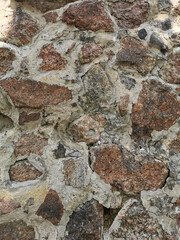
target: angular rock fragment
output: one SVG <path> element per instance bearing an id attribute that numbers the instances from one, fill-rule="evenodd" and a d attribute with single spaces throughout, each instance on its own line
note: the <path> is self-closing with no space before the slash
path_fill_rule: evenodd
<path id="1" fill-rule="evenodd" d="M 56 85 L 51 85 L 44 83 L 26 79 L 10 78 L 5 79 L 0 81 L 0 85 L 8 94 L 11 98 L 13 102 L 16 107 L 17 107 L 40 108 L 44 106 L 51 105 L 55 105 L 60 103 L 66 101 L 70 100 L 72 98 L 72 94 L 70 90 L 64 87 Z"/>
<path id="2" fill-rule="evenodd" d="M 102 238 L 103 224 L 104 219 L 103 218 L 103 206 L 99 204 L 96 200 L 92 200 L 85 203 L 75 212 L 71 215 L 70 220 L 67 225 L 68 236 L 65 237 L 65 240 L 93 240 L 99 240 Z"/>
<path id="3" fill-rule="evenodd" d="M 111 19 L 107 13 L 104 9 L 104 5 L 102 1 L 100 2 L 94 0 L 92 1 L 85 1 L 81 3 L 72 5 L 64 12 L 62 16 L 62 20 L 69 24 L 73 25 L 83 31 L 86 30 L 90 30 L 94 31 L 103 30 L 107 32 L 113 32 L 113 23 Z"/>
<path id="4" fill-rule="evenodd" d="M 7 199 L 3 198 L 1 199 L 0 200 L 0 215 L 4 215 L 9 213 L 15 210 L 16 209 L 21 207 L 21 204 L 20 203 L 15 201 L 11 199 Z"/>
<path id="5" fill-rule="evenodd" d="M 60 221 L 63 215 L 63 207 L 62 202 L 57 193 L 57 192 L 51 189 L 50 189 L 46 196 L 44 201 L 39 208 L 36 213 L 37 215 L 42 217 L 46 219 L 52 223 L 52 224 L 57 225 Z"/>
<path id="6" fill-rule="evenodd" d="M 157 131 L 166 130 L 173 125 L 178 117 L 180 117 L 180 101 L 177 100 L 177 95 L 172 92 L 170 88 L 155 80 L 152 80 L 148 82 L 144 82 L 143 87 L 139 95 L 137 103 L 133 105 L 131 117 L 132 123 L 132 136 L 135 140 L 139 140 L 144 137 L 149 137 L 154 129 Z"/>
<path id="7" fill-rule="evenodd" d="M 27 123 L 39 120 L 40 116 L 40 113 L 30 113 L 28 114 L 27 112 L 23 111 L 23 112 L 19 114 L 19 125 L 23 125 L 22 126 L 26 123 Z"/>
<path id="8" fill-rule="evenodd" d="M 13 62 L 16 58 L 14 51 L 7 48 L 0 48 L 0 75 L 6 74 L 8 71 L 12 70 L 12 64 Z"/>
<path id="9" fill-rule="evenodd" d="M 164 164 L 151 158 L 145 157 L 139 157 L 138 161 L 133 154 L 127 150 L 119 146 L 112 144 L 105 144 L 97 147 L 93 147 L 90 149 L 91 157 L 91 168 L 107 183 L 117 187 L 118 190 L 123 191 L 127 194 L 136 194 L 144 190 L 153 190 L 158 189 L 162 187 L 168 175 L 168 170 Z"/>
<path id="10" fill-rule="evenodd" d="M 129 101 L 129 96 L 130 95 L 126 94 L 122 96 L 121 96 L 119 100 L 118 107 L 119 112 L 121 116 L 125 116 L 127 113 Z"/>
<path id="11" fill-rule="evenodd" d="M 122 75 L 124 76 L 120 76 L 120 80 L 122 84 L 124 84 L 126 89 L 130 90 L 135 87 L 136 81 L 134 78 L 126 76 Z"/>
<path id="12" fill-rule="evenodd" d="M 46 23 L 51 23 L 49 22 L 53 23 L 56 23 L 57 21 L 58 16 L 57 12 L 49 12 L 43 15 L 44 19 L 45 17 Z"/>
<path id="13" fill-rule="evenodd" d="M 91 62 L 93 60 L 102 54 L 103 52 L 102 48 L 99 45 L 87 43 L 85 44 L 84 44 L 79 55 L 80 62 L 82 63 L 82 64 Z"/>

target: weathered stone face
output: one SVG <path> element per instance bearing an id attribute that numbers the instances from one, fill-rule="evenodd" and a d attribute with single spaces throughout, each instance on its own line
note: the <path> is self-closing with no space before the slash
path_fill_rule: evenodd
<path id="1" fill-rule="evenodd" d="M 49 22 L 53 23 L 57 22 L 57 18 L 58 16 L 57 12 L 49 12 L 43 15 L 44 19 L 45 17 L 46 23 L 51 23 Z"/>
<path id="2" fill-rule="evenodd" d="M 76 4 L 71 6 L 64 12 L 62 16 L 62 20 L 69 24 L 73 25 L 81 30 L 90 30 L 94 31 L 103 30 L 107 32 L 112 32 L 113 30 L 113 23 L 104 8 L 103 2 L 99 2 L 92 0 L 94 1 L 85 1 L 82 3 Z"/>
<path id="3" fill-rule="evenodd" d="M 51 223 L 55 225 L 59 223 L 63 215 L 63 207 L 62 202 L 57 193 L 57 192 L 51 189 L 50 189 L 47 195 L 46 196 L 44 201 L 39 208 L 36 213 L 37 215 L 42 217 L 46 219 L 51 222 Z"/>
<path id="4" fill-rule="evenodd" d="M 4 199 L 0 199 L 0 215 L 4 215 L 9 213 L 15 210 L 16 209 L 21 207 L 21 204 L 20 203 L 13 200 L 11 200 L 3 198 Z"/>
<path id="5" fill-rule="evenodd" d="M 38 57 L 42 59 L 43 60 L 41 64 L 41 69 L 44 71 L 60 70 L 64 68 L 67 62 L 66 61 L 63 57 L 61 57 L 60 53 L 57 52 L 52 45 L 47 45 L 42 48 Z"/>
<path id="6" fill-rule="evenodd" d="M 151 71 L 154 67 L 156 62 L 154 57 L 149 54 L 147 48 L 139 41 L 133 38 L 127 37 L 126 38 L 122 40 L 122 46 L 120 50 L 117 55 L 116 62 L 117 65 L 123 70 L 129 71 L 127 70 L 130 69 L 134 69 L 141 73 L 141 74 L 145 75 Z"/>
<path id="7" fill-rule="evenodd" d="M 180 84 L 180 53 L 176 53 L 178 54 L 172 54 L 168 60 L 164 65 L 160 72 L 160 75 L 163 80 L 169 83 L 174 84 Z"/>
<path id="8" fill-rule="evenodd" d="M 17 221 L 9 222 L 1 224 L 0 225 L 0 239 L 13 240 L 17 240 L 15 239 L 22 240 L 35 240 L 35 234 L 34 230 L 32 226 L 27 226 L 27 224 L 21 220 Z"/>
<path id="9" fill-rule="evenodd" d="M 70 239 L 77 240 L 97 240 L 101 239 L 102 234 L 103 222 L 103 206 L 99 204 L 96 200 L 92 200 L 83 204 L 83 206 L 81 207 L 75 212 L 71 215 L 70 220 L 67 225 L 68 236 L 64 238 L 67 240 L 72 240 Z"/>
<path id="10" fill-rule="evenodd" d="M 132 123 L 132 135 L 135 140 L 139 140 L 144 137 L 150 136 L 151 132 L 154 130 L 159 131 L 166 130 L 175 123 L 176 119 L 180 116 L 180 103 L 177 99 L 176 94 L 172 93 L 170 88 L 166 86 L 155 80 L 153 80 L 144 83 L 138 99 L 137 103 L 133 105 L 131 117 Z"/>
<path id="11" fill-rule="evenodd" d="M 82 64 L 91 62 L 93 60 L 99 56 L 103 53 L 103 51 L 101 47 L 99 45 L 86 43 L 87 44 L 84 44 L 79 55 L 80 62 L 82 63 Z"/>
<path id="12" fill-rule="evenodd" d="M 13 62 L 16 58 L 14 51 L 7 48 L 0 48 L 0 75 L 6 74 L 6 73 L 12 69 L 12 64 Z"/>
<path id="13" fill-rule="evenodd" d="M 24 156 L 22 155 L 30 156 L 28 155 L 33 154 L 42 155 L 43 153 L 43 149 L 48 143 L 48 139 L 44 138 L 42 138 L 33 134 L 25 134 L 13 145 L 15 145 L 15 149 L 14 151 L 16 156 Z"/>
<path id="14" fill-rule="evenodd" d="M 143 23 L 147 21 L 149 8 L 149 5 L 147 1 L 138 1 L 132 2 L 134 3 L 119 1 L 121 2 L 116 2 L 112 4 L 111 4 L 110 8 L 111 10 L 111 14 L 117 19 L 117 23 L 120 28 L 129 28 L 131 29 L 139 26 Z"/>
<path id="15" fill-rule="evenodd" d="M 23 46 L 26 45 L 31 42 L 33 37 L 38 33 L 39 29 L 39 28 L 36 22 L 30 15 L 25 12 L 22 11 L 21 8 L 17 8 L 16 11 L 9 11 L 9 13 L 5 12 L 3 17 L 5 17 L 5 19 L 3 19 L 2 24 L 0 27 L 0 40 L 19 46 Z M 7 22 L 7 24 L 3 24 L 3 20 Z"/>
<path id="16" fill-rule="evenodd" d="M 96 147 L 92 147 L 90 150 L 91 156 L 91 163 L 92 161 L 91 167 L 105 182 L 117 187 L 121 192 L 121 190 L 128 194 L 136 194 L 144 190 L 154 190 L 162 187 L 168 175 L 168 170 L 162 162 L 158 162 L 153 159 L 143 158 L 139 157 L 139 161 L 135 160 L 134 155 L 127 150 L 120 147 L 116 145 L 107 144 Z"/>
<path id="17" fill-rule="evenodd" d="M 30 113 L 28 114 L 27 112 L 23 111 L 24 112 L 20 113 L 19 118 L 19 125 L 25 125 L 23 124 L 27 123 L 39 120 L 40 116 L 40 113 Z"/>
<path id="18" fill-rule="evenodd" d="M 49 105 L 55 105 L 64 101 L 67 101 L 72 98 L 71 91 L 67 88 L 56 85 L 49 85 L 45 83 L 30 80 L 14 78 L 9 78 L 0 81 L 0 85 L 8 94 L 11 98 L 13 102 L 16 107 L 21 107 L 40 108 Z"/>

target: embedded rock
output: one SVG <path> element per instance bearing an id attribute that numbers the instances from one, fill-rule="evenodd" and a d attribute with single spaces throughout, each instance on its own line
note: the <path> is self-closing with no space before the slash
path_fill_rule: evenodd
<path id="1" fill-rule="evenodd" d="M 87 43 L 85 44 L 84 44 L 79 55 L 80 62 L 82 63 L 82 64 L 91 62 L 93 60 L 102 54 L 103 52 L 102 48 L 99 45 Z"/>
<path id="2" fill-rule="evenodd" d="M 125 116 L 127 113 L 129 101 L 129 96 L 130 95 L 126 94 L 122 96 L 121 96 L 119 100 L 118 107 L 119 112 L 121 116 Z"/>
<path id="3" fill-rule="evenodd" d="M 147 31 L 144 29 L 142 29 L 138 31 L 138 36 L 139 38 L 144 40 L 145 39 L 147 35 Z"/>
<path id="4" fill-rule="evenodd" d="M 159 11 L 162 11 L 169 12 L 172 6 L 172 4 L 170 0 L 158 0 L 157 3 L 157 4 Z"/>
<path id="5" fill-rule="evenodd" d="M 153 32 L 150 37 L 150 44 L 160 49 L 162 53 L 165 53 L 168 49 L 168 48 L 165 44 L 163 40 L 158 33 Z"/>
<path id="6" fill-rule="evenodd" d="M 60 221 L 63 215 L 63 207 L 62 202 L 57 193 L 57 192 L 51 189 L 50 189 L 46 196 L 44 201 L 39 208 L 36 213 L 37 215 L 42 217 L 46 219 L 52 223 L 52 224 L 57 225 Z"/>
<path id="7" fill-rule="evenodd" d="M 64 87 L 56 85 L 51 85 L 44 83 L 26 79 L 11 78 L 7 78 L 0 81 L 0 85 L 8 94 L 11 98 L 13 102 L 16 107 L 17 107 L 40 108 L 44 106 L 51 105 L 55 105 L 60 103 L 66 101 L 70 100 L 72 97 L 71 91 L 68 89 Z"/>
<path id="8" fill-rule="evenodd" d="M 56 23 L 57 21 L 58 16 L 57 12 L 49 12 L 43 15 L 44 19 L 45 17 L 46 23 Z"/>
<path id="9" fill-rule="evenodd" d="M 178 132 L 177 137 L 177 138 L 170 143 L 169 146 L 170 151 L 172 151 L 176 153 L 180 153 L 180 132 Z"/>
<path id="10" fill-rule="evenodd" d="M 6 74 L 8 71 L 12 70 L 12 64 L 13 62 L 16 58 L 14 51 L 7 48 L 0 48 L 0 75 Z"/>
<path id="11" fill-rule="evenodd" d="M 180 101 L 177 100 L 177 95 L 172 92 L 170 88 L 155 80 L 152 80 L 148 82 L 144 82 L 143 87 L 139 95 L 137 103 L 133 105 L 131 117 L 132 123 L 132 136 L 135 140 L 139 140 L 144 137 L 149 137 L 152 131 L 154 130 L 158 131 L 165 130 L 169 129 L 175 122 L 178 117 L 180 117 Z"/>
<path id="12" fill-rule="evenodd" d="M 105 144 L 97 147 L 93 147 L 90 149 L 91 157 L 91 167 L 105 182 L 114 186 L 119 190 L 123 191 L 127 194 L 136 194 L 144 190 L 154 190 L 162 187 L 168 175 L 168 170 L 163 163 L 147 157 L 139 157 L 139 160 L 136 160 L 134 155 L 126 149 L 116 145 L 112 144 Z"/>
<path id="13" fill-rule="evenodd" d="M 126 76 L 122 75 L 124 76 L 120 76 L 120 80 L 122 84 L 124 84 L 126 89 L 130 90 L 135 87 L 136 81 L 134 78 Z"/>
<path id="14" fill-rule="evenodd" d="M 72 5 L 68 7 L 68 9 L 64 12 L 62 16 L 62 20 L 69 24 L 73 25 L 83 31 L 86 30 L 90 30 L 94 31 L 103 30 L 107 32 L 112 32 L 113 30 L 113 23 L 111 19 L 107 13 L 104 9 L 104 5 L 103 2 L 99 2 L 92 0 L 94 1 L 85 1 L 81 3 Z"/>
<path id="15" fill-rule="evenodd" d="M 40 116 L 40 113 L 30 113 L 28 114 L 27 112 L 23 111 L 23 112 L 19 114 L 19 125 L 23 126 L 24 124 L 35 121 L 39 120 Z"/>
<path id="16" fill-rule="evenodd" d="M 15 210 L 16 209 L 21 207 L 21 204 L 20 203 L 13 200 L 9 200 L 9 199 L 2 198 L 1 200 L 0 198 L 0 215 L 4 215 L 9 213 Z"/>

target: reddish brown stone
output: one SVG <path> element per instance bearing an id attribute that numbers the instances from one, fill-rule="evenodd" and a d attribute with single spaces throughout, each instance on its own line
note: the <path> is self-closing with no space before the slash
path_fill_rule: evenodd
<path id="1" fill-rule="evenodd" d="M 85 203 L 75 212 L 71 215 L 70 220 L 67 225 L 68 236 L 65 237 L 65 240 L 100 240 L 102 236 L 103 226 L 104 222 L 103 213 L 103 206 L 99 204 L 96 200 L 92 200 Z"/>
<path id="2" fill-rule="evenodd" d="M 23 60 L 21 61 L 20 68 L 20 73 L 25 75 L 29 75 L 29 71 L 28 66 L 29 68 L 29 62 L 27 58 L 28 57 L 23 57 Z"/>
<path id="3" fill-rule="evenodd" d="M 24 125 L 26 123 L 39 120 L 40 116 L 40 113 L 32 113 L 28 114 L 27 112 L 23 111 L 24 112 L 20 113 L 19 118 L 19 123 L 20 125 Z"/>
<path id="4" fill-rule="evenodd" d="M 162 69 L 160 73 L 161 78 L 165 81 L 169 83 L 176 84 L 180 84 L 180 53 L 176 53 L 178 54 L 172 54 L 169 59 L 165 64 Z"/>
<path id="5" fill-rule="evenodd" d="M 4 199 L 0 199 L 0 215 L 4 215 L 9 213 L 15 210 L 16 209 L 21 207 L 21 204 L 20 203 L 13 200 L 9 200 L 2 198 Z"/>
<path id="6" fill-rule="evenodd" d="M 22 11 L 21 8 L 17 8 L 15 12 L 12 11 L 4 12 L 4 18 L 0 27 L 0 39 L 4 41 L 18 46 L 22 46 L 26 45 L 31 42 L 33 37 L 36 35 L 39 30 L 38 26 L 35 20 L 28 14 Z"/>
<path id="7" fill-rule="evenodd" d="M 33 134 L 25 134 L 17 141 L 19 142 L 15 142 L 15 149 L 14 151 L 16 156 L 28 155 L 33 154 L 42 155 L 43 153 L 43 148 L 48 144 L 48 140 L 46 138 L 42 138 Z"/>
<path id="8" fill-rule="evenodd" d="M 123 95 L 125 96 L 121 96 L 118 104 L 118 109 L 121 115 L 121 116 L 125 116 L 127 114 L 127 110 L 129 102 L 129 95 L 127 94 Z"/>
<path id="9" fill-rule="evenodd" d="M 34 180 L 42 175 L 43 174 L 39 171 L 31 164 L 26 160 L 23 160 L 15 162 L 15 164 L 11 166 L 9 172 L 11 182 L 12 181 L 22 182 L 32 180 Z"/>
<path id="10" fill-rule="evenodd" d="M 51 85 L 44 83 L 31 80 L 14 78 L 8 78 L 0 81 L 0 85 L 8 94 L 11 98 L 16 107 L 40 108 L 44 106 L 51 105 L 55 105 L 60 103 L 64 101 L 67 101 L 72 98 L 72 95 L 70 90 L 64 87 L 56 85 Z"/>
<path id="11" fill-rule="evenodd" d="M 56 23 L 57 22 L 57 18 L 58 16 L 57 12 L 49 12 L 43 15 L 44 19 L 45 17 L 46 23 L 53 22 L 51 23 Z"/>
<path id="12" fill-rule="evenodd" d="M 165 165 L 152 159 L 145 158 L 139 157 L 139 161 L 135 160 L 134 155 L 127 150 L 119 146 L 111 144 L 111 145 L 106 144 L 97 147 L 93 147 L 90 149 L 91 157 L 91 163 L 92 161 L 91 167 L 105 182 L 117 187 L 119 191 L 122 190 L 127 194 L 136 194 L 144 190 L 154 190 L 162 187 L 168 175 L 168 170 Z"/>
<path id="13" fill-rule="evenodd" d="M 15 58 L 15 54 L 14 51 L 7 48 L 0 48 L 0 75 L 5 74 L 12 69 L 12 64 L 16 57 Z"/>
<path id="14" fill-rule="evenodd" d="M 138 99 L 137 103 L 133 105 L 131 117 L 132 123 L 132 131 L 133 129 L 132 135 L 135 140 L 139 140 L 143 137 L 149 136 L 153 130 L 159 131 L 166 130 L 174 124 L 176 120 L 180 115 L 180 101 L 177 100 L 177 95 L 172 92 L 170 88 L 166 86 L 155 80 L 153 80 L 144 83 Z"/>
<path id="15" fill-rule="evenodd" d="M 112 32 L 113 30 L 113 23 L 112 21 L 105 10 L 104 11 L 104 6 L 103 2 L 94 1 L 94 0 L 92 1 L 85 1 L 82 3 L 72 5 L 64 12 L 62 16 L 62 20 L 69 24 L 73 25 L 81 30 L 90 30 L 94 31 L 103 30 L 107 32 Z"/>
<path id="16" fill-rule="evenodd" d="M 173 8 L 175 9 L 173 9 L 176 14 L 180 15 L 180 2 Z"/>
<path id="17" fill-rule="evenodd" d="M 98 141 L 101 133 L 103 130 L 103 128 L 106 123 L 106 119 L 101 114 L 97 114 L 95 115 L 85 115 L 71 124 L 67 131 L 69 135 L 71 135 L 74 139 L 75 141 L 80 142 L 85 142 L 88 144 L 94 143 Z"/>
<path id="18" fill-rule="evenodd" d="M 127 37 L 122 40 L 122 46 L 120 51 L 118 52 L 116 62 L 118 66 L 124 70 L 132 69 L 132 68 L 144 75 L 148 73 L 152 70 L 155 65 L 155 58 L 148 54 L 148 50 L 147 49 L 140 41 L 130 37 Z"/>
<path id="19" fill-rule="evenodd" d="M 21 220 L 19 221 L 8 222 L 6 223 L 0 224 L 0 239 L 3 240 L 35 240 L 35 232 L 32 226 L 27 226 L 27 224 Z"/>
<path id="20" fill-rule="evenodd" d="M 44 201 L 39 208 L 36 213 L 39 216 L 41 216 L 51 222 L 52 224 L 57 225 L 60 221 L 63 215 L 63 207 L 62 202 L 57 193 L 57 192 L 51 189 L 50 189 L 47 195 L 46 196 Z"/>
<path id="21" fill-rule="evenodd" d="M 67 62 L 63 57 L 61 57 L 60 53 L 57 52 L 52 45 L 45 45 L 41 50 L 39 55 L 38 57 L 44 60 L 42 61 L 41 65 L 41 69 L 44 71 L 60 70 L 64 68 Z"/>
<path id="22" fill-rule="evenodd" d="M 83 64 L 84 63 L 88 63 L 90 62 L 102 54 L 103 52 L 102 48 L 99 45 L 87 43 L 85 44 L 84 44 L 79 55 L 80 62 Z"/>
<path id="23" fill-rule="evenodd" d="M 116 2 L 112 4 L 111 3 L 110 9 L 111 7 L 111 14 L 116 17 L 118 26 L 121 28 L 129 28 L 131 29 L 139 26 L 143 23 L 147 21 L 149 8 L 150 8 L 148 2 L 146 1 L 138 1 L 132 2 L 134 3 L 119 1 L 121 2 Z"/>
<path id="24" fill-rule="evenodd" d="M 170 151 L 172 151 L 176 153 L 180 153 L 180 131 L 177 135 L 177 138 L 170 143 L 169 146 Z"/>

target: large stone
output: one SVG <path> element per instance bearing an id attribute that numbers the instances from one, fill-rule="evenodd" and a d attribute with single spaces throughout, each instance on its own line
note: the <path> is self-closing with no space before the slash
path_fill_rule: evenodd
<path id="1" fill-rule="evenodd" d="M 1 199 L 0 200 L 0 215 L 4 215 L 9 213 L 15 210 L 16 209 L 21 207 L 21 204 L 20 203 L 15 201 L 11 199 L 7 199 L 3 198 Z"/>
<path id="2" fill-rule="evenodd" d="M 38 57 L 42 59 L 41 68 L 44 71 L 60 70 L 64 68 L 67 62 L 62 56 L 61 58 L 61 54 L 56 51 L 54 47 L 50 44 L 51 45 L 46 45 L 42 48 Z"/>
<path id="3" fill-rule="evenodd" d="M 123 147 L 112 144 L 105 144 L 97 147 L 93 147 L 90 149 L 91 157 L 91 166 L 94 171 L 107 183 L 113 186 L 117 187 L 118 190 L 123 191 L 127 194 L 135 194 L 139 193 L 143 190 L 154 190 L 162 187 L 168 175 L 168 170 L 162 162 L 156 161 L 152 158 L 144 157 L 144 158 L 139 156 L 139 160 L 136 160 L 134 155 L 126 149 L 123 148 Z"/>
<path id="4" fill-rule="evenodd" d="M 169 83 L 174 84 L 180 84 L 180 53 L 176 53 L 178 54 L 172 54 L 168 60 L 164 65 L 160 72 L 160 75 L 163 80 Z"/>
<path id="5" fill-rule="evenodd" d="M 24 156 L 22 155 L 30 156 L 28 155 L 33 154 L 42 155 L 43 153 L 43 149 L 48 143 L 48 139 L 39 137 L 39 136 L 32 134 L 25 134 L 13 145 L 15 145 L 15 149 L 14 151 L 16 156 Z"/>
<path id="6" fill-rule="evenodd" d="M 80 118 L 71 124 L 67 131 L 74 139 L 75 141 L 80 142 L 86 142 L 87 144 L 91 144 L 97 142 L 99 139 L 101 132 L 105 129 L 103 128 L 106 123 L 106 120 L 102 114 L 96 114 L 94 115 L 85 115 Z"/>
<path id="7" fill-rule="evenodd" d="M 71 215 L 70 220 L 67 225 L 68 236 L 65 237 L 65 240 L 93 240 L 98 240 L 102 239 L 103 221 L 103 206 L 99 204 L 96 200 L 92 200 L 85 203 L 75 212 Z"/>
<path id="8" fill-rule="evenodd" d="M 91 62 L 93 60 L 102 54 L 103 52 L 102 48 L 99 45 L 87 43 L 85 44 L 84 44 L 79 55 L 80 62 L 82 63 L 82 64 Z"/>
<path id="9" fill-rule="evenodd" d="M 5 240 L 35 240 L 35 232 L 32 226 L 27 226 L 27 224 L 21 220 L 17 221 L 9 222 L 1 224 L 0 225 L 0 239 Z"/>
<path id="10" fill-rule="evenodd" d="M 26 45 L 31 42 L 33 37 L 38 33 L 39 29 L 39 28 L 35 20 L 28 14 L 27 13 L 22 11 L 21 8 L 17 8 L 16 11 L 9 11 L 7 12 L 2 10 L 1 17 L 2 20 L 0 24 L 0 40 L 19 46 L 23 46 Z"/>
<path id="11" fill-rule="evenodd" d="M 110 238 L 111 240 L 122 239 L 148 239 L 169 240 L 174 240 L 176 236 L 172 235 L 166 233 L 158 222 L 158 221 L 150 217 L 148 213 L 143 206 L 139 201 L 135 199 L 131 199 L 127 201 L 127 202 L 119 212 L 110 228 Z"/>
<path id="12" fill-rule="evenodd" d="M 36 213 L 37 215 L 42 217 L 45 219 L 46 219 L 52 223 L 52 224 L 57 225 L 60 221 L 63 215 L 63 207 L 62 202 L 57 193 L 57 192 L 51 189 L 50 189 L 46 196 L 44 201 L 39 208 Z"/>
<path id="13" fill-rule="evenodd" d="M 112 3 L 110 7 L 111 11 L 111 14 L 116 17 L 118 26 L 121 28 L 129 28 L 131 29 L 139 26 L 143 23 L 147 21 L 149 8 L 149 5 L 147 1 L 136 1 L 132 3 L 128 2 L 120 1 L 118 2 Z"/>
<path id="14" fill-rule="evenodd" d="M 166 130 L 173 125 L 178 117 L 180 117 L 180 101 L 177 100 L 177 95 L 172 92 L 170 88 L 155 80 L 150 80 L 152 81 L 144 82 L 143 87 L 139 95 L 137 103 L 133 105 L 131 117 L 132 123 L 132 135 L 135 140 L 139 140 L 144 137 L 149 137 L 154 129 L 157 131 Z"/>
<path id="15" fill-rule="evenodd" d="M 50 84 L 35 81 L 26 79 L 10 78 L 5 79 L 0 81 L 0 85 L 8 94 L 11 98 L 13 102 L 16 107 L 17 107 L 40 108 L 44 106 L 51 105 L 55 105 L 65 101 L 67 101 L 72 98 L 72 95 L 70 90 L 65 87 L 56 85 L 48 85 Z"/>
<path id="16" fill-rule="evenodd" d="M 11 181 L 22 182 L 31 180 L 35 180 L 36 179 L 42 175 L 43 174 L 30 163 L 26 160 L 22 160 L 20 161 L 15 162 L 15 164 L 11 166 L 9 171 L 10 179 Z"/>
<path id="17" fill-rule="evenodd" d="M 113 30 L 113 23 L 111 19 L 107 13 L 104 9 L 104 5 L 102 1 L 100 2 L 96 1 L 92 0 L 94 1 L 85 1 L 82 3 L 72 5 L 64 12 L 62 16 L 62 20 L 69 24 L 73 25 L 81 30 L 90 30 L 94 31 L 103 30 L 107 32 L 112 32 Z"/>
<path id="18" fill-rule="evenodd" d="M 12 64 L 16 57 L 14 51 L 7 48 L 0 48 L 0 75 L 6 74 L 8 71 L 12 70 Z"/>
<path id="19" fill-rule="evenodd" d="M 145 75 L 150 72 L 154 68 L 156 60 L 155 59 L 155 58 L 148 53 L 148 50 L 140 41 L 130 37 L 127 37 L 122 40 L 122 46 L 120 50 L 117 55 L 116 64 L 123 70 L 129 71 L 129 69 L 134 69 L 144 75 Z"/>

